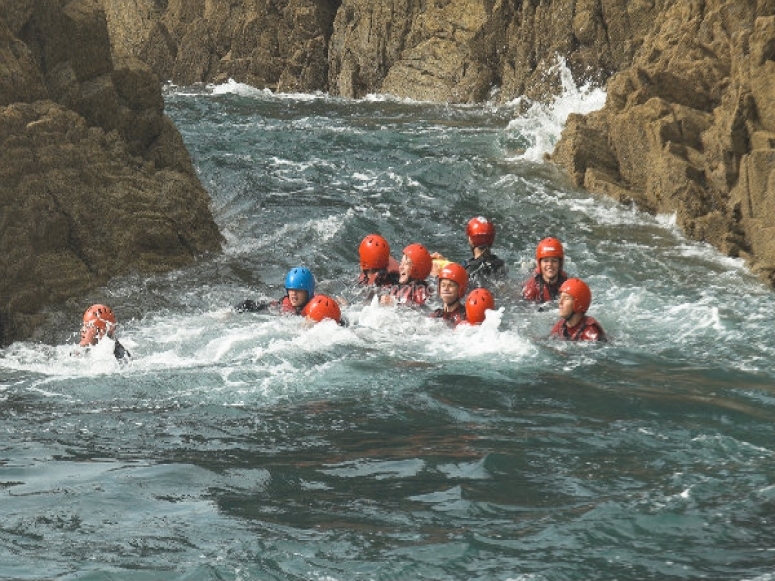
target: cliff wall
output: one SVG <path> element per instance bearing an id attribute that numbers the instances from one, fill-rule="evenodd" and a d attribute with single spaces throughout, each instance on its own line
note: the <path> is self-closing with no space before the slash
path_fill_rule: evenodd
<path id="1" fill-rule="evenodd" d="M 434 0 L 137 0 L 129 5 L 106 2 L 114 53 L 138 56 L 163 79 L 182 84 L 235 80 L 280 91 L 322 91 L 355 99 L 370 93 L 386 93 L 423 100 L 469 103 L 490 99 L 502 103 L 523 95 L 541 101 L 558 91 L 559 78 L 551 72 L 558 56 L 564 58 L 577 82 L 589 81 L 607 86 L 608 102 L 601 112 L 571 118 L 552 158 L 581 186 L 632 203 L 649 212 L 675 213 L 687 236 L 708 242 L 732 256 L 743 256 L 755 271 L 775 285 L 775 238 L 769 218 L 775 209 L 773 79 L 775 43 L 775 0 L 740 2 L 733 0 Z"/>
<path id="2" fill-rule="evenodd" d="M 554 160 L 566 168 L 577 184 L 653 212 L 677 214 L 678 223 L 690 237 L 710 243 L 731 256 L 745 258 L 755 272 L 775 286 L 775 76 L 775 1 L 743 2 L 708 0 L 701 2 L 680 2 L 664 7 L 630 66 L 609 79 L 606 107 L 585 117 L 571 117 L 555 150 Z"/>
<path id="3" fill-rule="evenodd" d="M 97 1 L 0 0 L 0 253 L 0 344 L 28 337 L 44 319 L 45 308 L 106 283 L 112 277 L 130 272 L 158 272 L 182 266 L 204 252 L 220 250 L 221 238 L 209 208 L 209 196 L 199 182 L 178 131 L 163 113 L 164 104 L 158 79 L 146 65 L 131 57 L 113 59 L 104 11 Z"/>

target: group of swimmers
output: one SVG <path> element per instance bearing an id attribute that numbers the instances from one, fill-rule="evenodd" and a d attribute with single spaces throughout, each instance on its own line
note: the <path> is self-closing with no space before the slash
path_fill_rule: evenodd
<path id="1" fill-rule="evenodd" d="M 403 304 L 418 307 L 424 305 L 431 292 L 427 277 L 434 276 L 438 279 L 437 290 L 442 306 L 428 314 L 432 317 L 443 320 L 453 326 L 461 324 L 477 325 L 483 323 L 487 310 L 495 310 L 495 300 L 490 288 L 507 276 L 505 262 L 492 252 L 496 231 L 492 221 L 481 215 L 470 219 L 465 230 L 472 257 L 460 263 L 452 262 L 437 253 L 431 253 L 421 243 L 414 243 L 404 248 L 400 264 L 391 259 L 389 245 L 382 236 L 374 234 L 365 237 L 359 247 L 361 271 L 359 283 L 380 294 L 381 304 Z M 527 301 L 542 303 L 558 299 L 560 319 L 551 330 L 550 336 L 568 340 L 606 341 L 607 337 L 600 324 L 587 314 L 592 298 L 589 286 L 581 279 L 569 277 L 563 269 L 564 249 L 560 239 L 549 237 L 540 241 L 536 250 L 536 267 L 532 276 L 523 284 L 522 297 Z"/>
<path id="2" fill-rule="evenodd" d="M 464 324 L 477 325 L 484 321 L 488 310 L 495 310 L 495 299 L 490 289 L 506 276 L 506 263 L 492 252 L 495 236 L 493 221 L 479 215 L 468 222 L 466 232 L 472 257 L 460 263 L 450 261 L 438 253 L 431 253 L 422 243 L 414 243 L 404 247 L 400 263 L 393 258 L 387 240 L 377 233 L 365 236 L 359 246 L 360 272 L 358 283 L 370 301 L 376 294 L 381 305 L 404 305 L 416 308 L 424 308 L 434 289 L 428 281 L 429 277 L 437 277 L 436 289 L 442 305 L 427 314 L 452 326 Z M 567 340 L 606 341 L 607 337 L 600 324 L 587 314 L 592 298 L 589 286 L 580 278 L 570 278 L 563 269 L 564 249 L 560 239 L 549 237 L 540 241 L 536 249 L 536 267 L 531 277 L 523 283 L 522 296 L 526 301 L 543 303 L 557 299 L 560 318 L 550 331 L 550 336 Z M 257 302 L 248 298 L 235 306 L 236 312 L 252 312 L 263 311 L 302 316 L 316 323 L 330 318 L 341 325 L 347 325 L 338 300 L 328 295 L 315 293 L 315 277 L 309 268 L 299 265 L 288 272 L 284 280 L 285 295 L 277 301 Z M 118 360 L 125 360 L 130 355 L 115 337 L 116 320 L 111 308 L 97 303 L 85 311 L 81 333 L 80 346 L 96 345 L 105 335 L 115 341 L 114 354 Z"/>

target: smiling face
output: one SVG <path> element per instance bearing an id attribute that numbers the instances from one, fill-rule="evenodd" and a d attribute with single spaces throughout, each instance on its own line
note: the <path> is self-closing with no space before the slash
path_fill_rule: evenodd
<path id="1" fill-rule="evenodd" d="M 459 300 L 459 285 L 455 282 L 449 279 L 443 279 L 439 281 L 439 294 L 442 301 L 445 305 L 451 305 L 455 303 Z"/>
<path id="2" fill-rule="evenodd" d="M 560 271 L 560 262 L 559 258 L 553 257 L 549 257 L 540 259 L 540 268 L 542 277 L 548 284 L 556 281 Z"/>
<path id="3" fill-rule="evenodd" d="M 287 289 L 288 297 L 291 304 L 294 308 L 299 308 L 303 306 L 307 303 L 308 297 L 307 291 L 298 289 Z"/>
<path id="4" fill-rule="evenodd" d="M 405 255 L 404 254 L 400 263 L 398 271 L 399 275 L 399 284 L 405 284 L 410 281 L 410 277 L 412 266 L 412 260 Z"/>

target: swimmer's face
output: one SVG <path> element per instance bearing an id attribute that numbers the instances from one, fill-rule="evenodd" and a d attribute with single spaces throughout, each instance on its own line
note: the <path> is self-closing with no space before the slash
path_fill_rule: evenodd
<path id="1" fill-rule="evenodd" d="M 573 316 L 573 309 L 575 300 L 572 295 L 564 292 L 560 294 L 558 306 L 559 310 L 559 314 L 561 318 L 568 320 Z"/>
<path id="2" fill-rule="evenodd" d="M 412 260 L 405 255 L 404 254 L 400 263 L 398 271 L 399 273 L 399 283 L 404 284 L 408 283 L 410 280 L 410 275 L 412 267 Z"/>
<path id="3" fill-rule="evenodd" d="M 298 289 L 287 289 L 289 300 L 292 306 L 296 308 L 302 307 L 308 300 L 308 295 L 307 291 Z"/>
<path id="4" fill-rule="evenodd" d="M 82 326 L 80 333 L 80 346 L 96 345 L 102 336 L 103 332 L 94 325 L 90 323 L 87 323 Z"/>
<path id="5" fill-rule="evenodd" d="M 560 271 L 560 262 L 559 258 L 553 257 L 549 257 L 540 259 L 540 268 L 543 279 L 547 282 L 552 282 L 557 279 Z"/>
<path id="6" fill-rule="evenodd" d="M 453 304 L 459 300 L 459 287 L 457 283 L 449 279 L 441 279 L 439 282 L 439 294 L 442 301 L 448 305 Z"/>

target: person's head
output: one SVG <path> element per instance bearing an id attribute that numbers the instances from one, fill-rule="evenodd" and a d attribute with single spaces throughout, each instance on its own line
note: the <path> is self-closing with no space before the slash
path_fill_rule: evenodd
<path id="1" fill-rule="evenodd" d="M 488 219 L 482 216 L 478 216 L 471 219 L 467 224 L 466 233 L 468 237 L 470 246 L 473 248 L 492 247 L 495 237 L 495 228 L 493 223 Z"/>
<path id="2" fill-rule="evenodd" d="M 433 263 L 432 257 L 426 247 L 418 243 L 407 245 L 403 252 L 403 256 L 399 266 L 399 283 L 405 284 L 411 281 L 423 281 L 429 276 L 432 269 Z"/>
<path id="3" fill-rule="evenodd" d="M 491 292 L 484 288 L 477 288 L 470 292 L 466 299 L 466 319 L 469 323 L 474 325 L 482 323 L 485 319 L 485 314 L 486 310 L 495 310 L 495 305 L 494 298 Z"/>
<path id="4" fill-rule="evenodd" d="M 591 292 L 587 284 L 578 278 L 570 278 L 561 285 L 559 290 L 560 294 L 559 299 L 559 313 L 561 318 L 570 321 L 575 315 L 579 319 L 586 313 L 590 306 L 592 298 Z"/>
<path id="5" fill-rule="evenodd" d="M 316 295 L 309 301 L 300 314 L 316 322 L 322 321 L 325 319 L 333 319 L 337 324 L 341 323 L 341 310 L 336 300 L 326 295 Z"/>
<path id="6" fill-rule="evenodd" d="M 360 244 L 359 249 L 360 264 L 361 270 L 365 272 L 370 271 L 387 269 L 390 257 L 390 248 L 388 242 L 381 236 L 377 234 L 370 234 L 365 237 Z"/>
<path id="7" fill-rule="evenodd" d="M 547 237 L 540 241 L 536 249 L 536 263 L 541 273 L 541 275 L 546 282 L 554 282 L 562 271 L 564 259 L 564 250 L 562 244 L 559 239 L 552 237 Z"/>
<path id="8" fill-rule="evenodd" d="M 468 283 L 468 274 L 465 268 L 456 263 L 450 263 L 443 267 L 438 276 L 438 290 L 440 298 L 445 305 L 453 305 L 462 299 L 465 295 Z"/>
<path id="9" fill-rule="evenodd" d="M 304 267 L 295 267 L 288 272 L 285 278 L 285 288 L 290 302 L 293 307 L 298 308 L 302 307 L 314 296 L 315 284 L 314 276 L 308 268 Z"/>
<path id="10" fill-rule="evenodd" d="M 114 334 L 116 325 L 116 319 L 110 307 L 100 304 L 96 304 L 89 307 L 84 313 L 82 325 L 80 332 L 80 346 L 95 345 L 106 335 L 112 338 Z"/>

